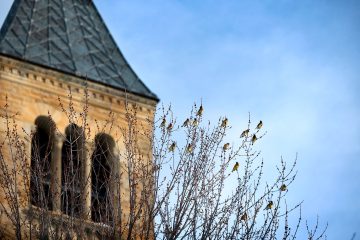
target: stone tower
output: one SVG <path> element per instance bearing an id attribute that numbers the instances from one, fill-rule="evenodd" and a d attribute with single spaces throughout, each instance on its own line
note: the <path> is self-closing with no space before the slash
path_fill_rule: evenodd
<path id="1" fill-rule="evenodd" d="M 137 109 L 137 123 L 151 132 L 151 124 L 158 99 L 156 95 L 147 88 L 130 66 L 120 51 L 98 12 L 92 0 L 15 0 L 0 32 L 0 95 L 1 115 L 14 115 L 19 128 L 24 128 L 24 132 L 20 130 L 20 137 L 25 139 L 23 159 L 28 167 L 28 186 L 18 185 L 19 197 L 21 201 L 20 214 L 23 218 L 31 209 L 34 220 L 34 235 L 42 229 L 35 216 L 50 216 L 51 221 L 59 219 L 66 223 L 70 218 L 93 227 L 89 227 L 88 233 L 80 236 L 75 234 L 60 237 L 100 239 L 107 239 L 101 233 L 104 227 L 100 224 L 110 219 L 113 224 L 117 224 L 114 214 L 106 214 L 109 209 L 108 202 L 114 201 L 107 196 L 109 192 L 126 192 L 130 187 L 123 183 L 121 191 L 113 182 L 104 180 L 122 171 L 121 151 L 125 148 L 116 129 L 127 126 L 128 122 L 125 117 L 127 106 Z M 70 94 L 74 112 L 85 113 L 89 131 L 84 138 L 83 122 L 71 116 L 61 109 L 59 102 L 67 109 Z M 1 151 L 5 160 L 10 166 L 13 157 L 7 147 L 5 136 L 7 127 L 3 120 L 0 124 Z M 14 238 L 15 231 L 7 217 L 1 214 L 2 237 Z M 150 142 L 145 138 L 140 138 L 138 143 L 141 154 L 147 157 L 144 161 L 150 160 L 151 152 Z M 6 208 L 6 191 L 1 188 L 0 201 Z M 39 163 L 44 174 L 41 179 L 37 176 Z M 64 181 L 68 176 L 73 177 L 69 186 Z M 112 120 L 111 126 L 119 127 L 109 127 L 109 112 L 111 112 Z M 46 204 L 39 204 L 38 199 L 45 200 Z M 9 107 L 6 113 L 3 107 L 6 103 Z M 121 201 L 124 206 L 128 205 L 125 198 Z M 106 151 L 97 151 L 106 145 Z M 28 231 L 28 225 L 21 230 Z M 70 158 L 69 153 L 76 155 Z M 87 107 L 83 109 L 85 100 Z M 99 173 L 99 179 L 94 178 Z"/>

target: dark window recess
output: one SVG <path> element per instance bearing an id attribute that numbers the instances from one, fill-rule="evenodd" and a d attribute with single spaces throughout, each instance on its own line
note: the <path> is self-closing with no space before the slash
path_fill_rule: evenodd
<path id="1" fill-rule="evenodd" d="M 92 184 L 91 213 L 92 220 L 95 222 L 99 222 L 108 223 L 112 221 L 113 217 L 111 197 L 111 191 L 110 187 L 111 183 L 111 169 L 110 165 L 112 161 L 112 153 L 114 146 L 114 142 L 112 138 L 108 135 L 104 134 L 98 134 L 95 139 L 95 149 L 92 156 L 92 165 L 91 180 Z"/>
<path id="2" fill-rule="evenodd" d="M 51 163 L 52 139 L 53 131 L 51 130 L 53 125 L 51 121 L 48 117 L 41 116 L 36 119 L 35 123 L 37 127 L 36 131 L 32 138 L 31 145 L 31 162 L 30 193 L 30 201 L 32 205 L 50 210 L 52 210 L 52 204 L 51 185 L 50 187 L 51 179 Z"/>
<path id="3" fill-rule="evenodd" d="M 82 193 L 84 188 L 83 173 L 83 162 L 84 140 L 83 133 L 82 129 L 74 124 L 71 125 L 66 128 L 66 138 L 63 144 L 62 153 L 62 171 L 61 182 L 62 186 L 61 197 L 61 208 L 62 212 L 71 216 L 78 217 L 80 216 L 82 207 Z"/>

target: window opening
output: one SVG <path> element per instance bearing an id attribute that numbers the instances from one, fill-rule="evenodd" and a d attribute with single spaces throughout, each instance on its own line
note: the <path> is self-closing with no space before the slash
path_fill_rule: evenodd
<path id="1" fill-rule="evenodd" d="M 53 137 L 54 133 L 55 125 L 52 120 L 48 117 L 44 116 L 40 116 L 35 120 L 36 130 L 32 138 L 31 145 L 31 154 L 30 193 L 30 201 L 32 205 L 50 210 L 52 210 L 51 178 L 51 155 L 53 144 Z"/>
<path id="2" fill-rule="evenodd" d="M 82 208 L 82 194 L 84 187 L 83 171 L 84 153 L 84 136 L 82 128 L 74 124 L 70 124 L 65 130 L 66 138 L 63 145 L 62 152 L 62 164 L 61 185 L 62 183 L 61 192 L 61 208 L 62 212 L 71 216 L 78 217 L 80 216 Z"/>
<path id="3" fill-rule="evenodd" d="M 94 222 L 101 222 L 106 223 L 111 222 L 113 218 L 112 213 L 111 188 L 111 169 L 113 158 L 113 150 L 115 145 L 114 141 L 112 137 L 106 134 L 98 134 L 95 138 L 95 149 L 92 156 L 92 164 L 91 179 L 92 185 L 91 208 L 91 217 Z"/>

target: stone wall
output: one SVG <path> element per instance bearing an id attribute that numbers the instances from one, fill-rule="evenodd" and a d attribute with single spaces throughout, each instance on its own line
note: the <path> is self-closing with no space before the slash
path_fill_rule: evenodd
<path id="1" fill-rule="evenodd" d="M 52 152 L 52 169 L 55 180 L 60 182 L 61 150 L 66 128 L 69 124 L 69 116 L 60 108 L 60 102 L 67 110 L 69 103 L 70 89 L 74 110 L 78 113 L 84 113 L 85 94 L 88 94 L 87 115 L 86 119 L 91 131 L 86 133 L 86 144 L 87 154 L 84 158 L 86 162 L 84 171 L 86 175 L 90 173 L 91 155 L 96 134 L 104 132 L 111 136 L 115 141 L 116 145 L 114 150 L 115 162 L 113 166 L 120 173 L 127 162 L 120 157 L 125 150 L 121 129 L 125 129 L 129 126 L 125 116 L 127 108 L 137 112 L 137 126 L 140 131 L 151 133 L 153 119 L 157 101 L 99 84 L 95 82 L 88 81 L 83 77 L 77 77 L 18 60 L 0 54 L 0 97 L 1 115 L 6 114 L 3 110 L 7 99 L 8 109 L 7 114 L 14 115 L 16 120 L 21 138 L 25 138 L 28 166 L 30 166 L 31 146 L 28 134 L 36 130 L 35 119 L 40 116 L 51 116 L 56 125 L 56 132 Z M 149 138 L 140 134 L 136 141 L 140 150 L 140 154 L 144 156 L 142 160 L 147 161 L 151 160 L 151 149 Z M 84 197 L 84 209 L 88 212 L 84 217 L 91 220 L 89 213 L 91 198 L 91 187 Z M 52 214 L 61 215 L 59 200 L 54 199 L 54 210 Z M 0 122 L 0 140 L 3 141 L 6 130 L 6 123 Z M 125 178 L 122 182 L 122 194 L 127 196 L 128 182 Z M 22 212 L 26 212 L 30 200 L 25 197 Z M 11 159 L 9 152 L 5 145 L 2 150 L 6 159 Z M 70 120 L 79 126 L 83 125 L 81 117 L 77 120 Z M 0 201 L 6 205 L 4 194 L 0 193 Z M 56 194 L 60 191 L 59 186 L 52 189 Z M 126 196 L 122 201 L 123 206 L 127 205 Z M 108 118 L 112 118 L 111 125 Z M 13 232 L 9 228 L 6 232 Z M 6 218 L 1 221 L 7 222 Z M 25 134 L 21 129 L 25 130 Z"/>

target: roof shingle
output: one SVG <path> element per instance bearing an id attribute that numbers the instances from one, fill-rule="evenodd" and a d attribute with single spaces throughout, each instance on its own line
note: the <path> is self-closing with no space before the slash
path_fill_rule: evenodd
<path id="1" fill-rule="evenodd" d="M 9 13 L 0 31 L 0 53 L 12 56 L 65 72 L 90 79 L 112 87 L 121 89 L 153 99 L 158 100 L 157 96 L 149 90 L 132 69 L 120 51 L 92 1 L 90 0 L 15 0 Z"/>

